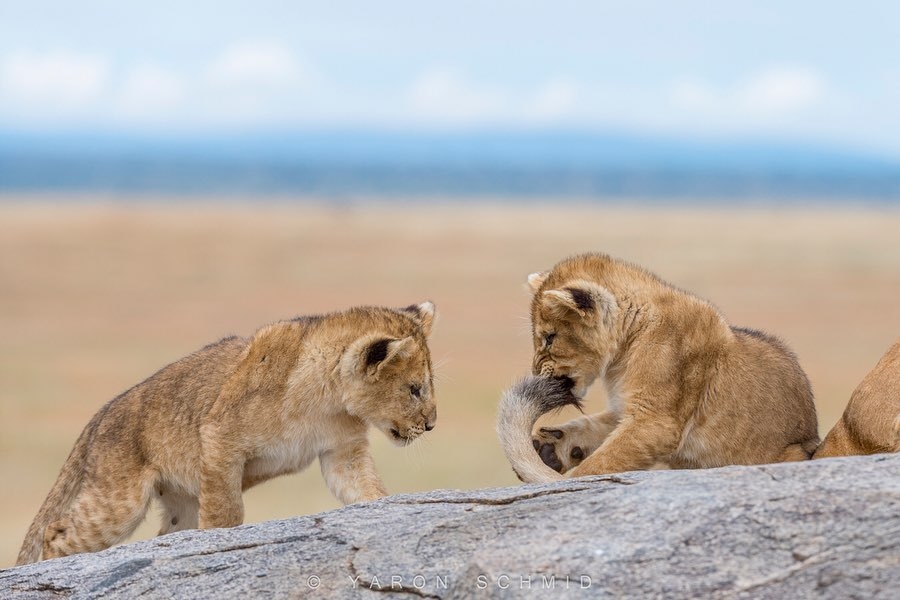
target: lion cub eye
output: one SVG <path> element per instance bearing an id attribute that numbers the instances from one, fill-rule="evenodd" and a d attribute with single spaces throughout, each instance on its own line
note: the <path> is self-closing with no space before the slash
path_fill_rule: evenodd
<path id="1" fill-rule="evenodd" d="M 544 335 L 544 346 L 549 348 L 552 344 L 556 336 L 556 333 L 548 333 Z"/>
<path id="2" fill-rule="evenodd" d="M 420 385 L 416 384 L 412 384 L 411 386 L 410 384 L 410 392 L 413 397 L 418 399 L 421 398 L 421 393 L 422 389 Z"/>

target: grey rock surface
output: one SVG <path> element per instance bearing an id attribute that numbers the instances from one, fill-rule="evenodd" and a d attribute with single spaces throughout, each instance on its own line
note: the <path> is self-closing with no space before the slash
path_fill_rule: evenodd
<path id="1" fill-rule="evenodd" d="M 0 598 L 314 598 L 399 597 L 452 598 L 484 597 L 837 598 L 900 598 L 900 455 L 882 455 L 785 464 L 690 471 L 655 471 L 571 480 L 552 484 L 471 491 L 445 491 L 397 496 L 315 515 L 223 530 L 187 531 L 107 550 L 0 571 Z"/>

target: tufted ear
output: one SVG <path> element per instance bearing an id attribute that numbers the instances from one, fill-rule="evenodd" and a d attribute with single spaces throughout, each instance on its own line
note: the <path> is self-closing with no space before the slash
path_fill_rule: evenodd
<path id="1" fill-rule="evenodd" d="M 614 296 L 606 289 L 592 282 L 581 280 L 577 280 L 560 289 L 546 290 L 542 295 L 542 303 L 556 319 L 579 318 L 585 321 L 591 321 L 595 320 L 609 324 L 617 312 L 618 306 Z"/>
<path id="2" fill-rule="evenodd" d="M 550 275 L 548 271 L 543 272 L 537 272 L 533 273 L 528 276 L 527 281 L 528 285 L 532 292 L 537 292 Z"/>
<path id="3" fill-rule="evenodd" d="M 419 304 L 414 304 L 404 308 L 403 311 L 412 314 L 414 318 L 418 321 L 426 338 L 430 336 L 436 315 L 436 308 L 433 302 L 429 301 L 425 301 Z"/>
<path id="4" fill-rule="evenodd" d="M 416 343 L 413 337 L 408 337 L 400 339 L 388 337 L 380 334 L 371 334 L 358 339 L 345 351 L 342 361 L 343 365 L 351 370 L 376 378 L 384 368 L 412 354 Z"/>

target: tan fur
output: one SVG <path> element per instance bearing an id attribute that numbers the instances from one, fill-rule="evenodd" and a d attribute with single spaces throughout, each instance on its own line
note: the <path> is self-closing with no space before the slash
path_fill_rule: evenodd
<path id="1" fill-rule="evenodd" d="M 582 398 L 591 384 L 600 379 L 607 390 L 610 411 L 543 430 L 531 441 L 530 430 L 541 411 L 541 401 L 526 382 L 507 392 L 501 401 L 498 431 L 513 468 L 524 481 L 544 481 L 562 478 L 558 471 L 578 476 L 646 469 L 661 463 L 677 469 L 808 459 L 818 443 L 815 409 L 810 385 L 795 356 L 780 341 L 759 332 L 729 326 L 723 316 L 710 304 L 668 284 L 643 269 L 605 255 L 593 254 L 564 259 L 549 272 L 531 275 L 528 282 L 534 292 L 531 309 L 534 340 L 533 374 L 571 378 L 575 397 Z M 583 452 L 583 461 L 571 456 L 576 446 Z"/>
<path id="2" fill-rule="evenodd" d="M 842 416 L 816 451 L 813 458 L 824 458 L 838 456 L 861 455 L 900 451 L 900 339 L 885 354 L 854 391 Z"/>
<path id="3" fill-rule="evenodd" d="M 372 425 L 403 446 L 434 426 L 436 415 L 428 340 L 435 308 L 427 302 L 398 310 L 374 307 L 355 308 L 344 312 L 280 322 L 260 329 L 251 339 L 226 338 L 161 369 L 158 373 L 109 402 L 93 417 L 77 441 L 56 482 L 29 529 L 16 564 L 101 549 L 127 538 L 143 519 L 152 497 L 160 500 L 164 509 L 160 534 L 188 528 L 230 527 L 243 522 L 242 490 L 277 476 L 300 471 L 318 457 L 328 489 L 344 503 L 376 499 L 386 494 L 368 449 L 367 428 Z"/>

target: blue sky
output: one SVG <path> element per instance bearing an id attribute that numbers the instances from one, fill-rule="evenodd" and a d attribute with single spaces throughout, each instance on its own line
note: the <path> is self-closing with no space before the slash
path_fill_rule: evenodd
<path id="1" fill-rule="evenodd" d="M 330 2 L 169 2 L 0 0 L 0 129 L 23 131 L 73 131 L 194 133 L 255 130 L 362 129 L 408 130 L 555 129 L 726 139 L 762 138 L 845 147 L 900 158 L 900 2 L 653 2 L 424 2 L 418 1 Z"/>

